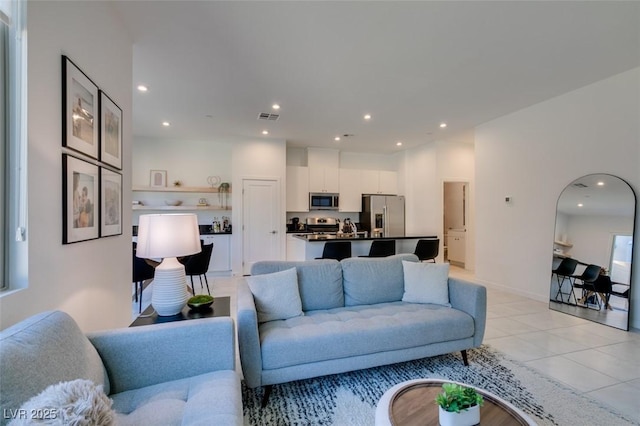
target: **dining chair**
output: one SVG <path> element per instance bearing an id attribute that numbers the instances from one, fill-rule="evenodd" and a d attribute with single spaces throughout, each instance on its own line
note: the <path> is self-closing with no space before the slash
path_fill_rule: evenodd
<path id="1" fill-rule="evenodd" d="M 552 270 L 552 278 L 555 273 L 558 286 L 558 290 L 555 297 L 555 300 L 558 301 L 558 296 L 560 296 L 560 302 L 565 303 L 563 299 L 563 294 L 567 294 L 568 298 L 567 303 L 570 303 L 571 296 L 573 293 L 574 301 L 577 303 L 573 289 L 572 283 L 573 275 L 578 264 L 577 260 L 570 258 L 564 258 L 556 268 Z M 569 280 L 569 284 L 571 287 L 571 291 L 567 293 L 562 292 L 563 285 L 566 280 Z"/>
<path id="2" fill-rule="evenodd" d="M 424 239 L 418 240 L 414 253 L 419 259 L 421 262 L 425 261 L 429 261 L 436 262 L 435 258 L 438 256 L 439 250 L 439 239 Z"/>
<path id="3" fill-rule="evenodd" d="M 139 303 L 139 313 L 141 312 L 142 302 L 142 294 L 144 286 L 144 281 L 154 278 L 155 268 L 146 261 L 146 259 L 136 257 L 137 243 L 133 242 L 132 252 L 133 256 L 132 283 L 134 283 L 135 293 L 135 301 Z"/>
<path id="4" fill-rule="evenodd" d="M 201 252 L 195 254 L 188 257 L 184 260 L 185 271 L 185 275 L 189 276 L 190 278 L 193 295 L 195 295 L 195 291 L 193 279 L 194 275 L 198 276 L 200 280 L 201 288 L 203 288 L 202 277 L 204 276 L 208 294 L 211 295 L 206 274 L 208 270 L 212 254 L 214 243 L 209 244 L 201 244 Z"/>
<path id="5" fill-rule="evenodd" d="M 326 242 L 323 249 L 322 257 L 315 259 L 334 259 L 339 261 L 345 258 L 351 257 L 351 241 L 332 241 L 330 242 Z"/>
<path id="6" fill-rule="evenodd" d="M 362 257 L 385 257 L 390 256 L 395 254 L 396 244 L 396 239 L 389 239 L 387 240 L 373 240 L 369 250 L 369 254 L 366 256 L 359 256 Z"/>

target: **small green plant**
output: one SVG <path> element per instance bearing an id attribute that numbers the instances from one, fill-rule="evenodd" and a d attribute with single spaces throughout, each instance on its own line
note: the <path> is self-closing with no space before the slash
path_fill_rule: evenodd
<path id="1" fill-rule="evenodd" d="M 477 393 L 475 389 L 467 387 L 454 383 L 443 383 L 442 388 L 442 392 L 438 394 L 435 400 L 438 405 L 446 411 L 459 413 L 461 411 L 476 405 L 482 406 L 484 401 L 482 396 Z"/>

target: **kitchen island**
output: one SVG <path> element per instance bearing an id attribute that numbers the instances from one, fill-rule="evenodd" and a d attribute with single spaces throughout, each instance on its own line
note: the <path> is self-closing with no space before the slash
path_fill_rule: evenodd
<path id="1" fill-rule="evenodd" d="M 421 239 L 434 239 L 439 237 L 433 235 L 429 236 L 379 237 L 365 237 L 361 235 L 355 236 L 341 236 L 334 234 L 295 234 L 293 237 L 288 239 L 288 243 L 294 246 L 286 248 L 288 255 L 287 260 L 291 260 L 295 261 L 316 259 L 321 257 L 326 242 L 335 241 L 351 241 L 352 257 L 368 255 L 372 241 L 377 240 L 396 240 L 396 254 L 403 253 L 414 253 L 417 242 Z"/>

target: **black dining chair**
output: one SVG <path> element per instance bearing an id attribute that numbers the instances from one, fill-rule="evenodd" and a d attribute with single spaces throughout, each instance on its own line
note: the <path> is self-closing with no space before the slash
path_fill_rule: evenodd
<path id="1" fill-rule="evenodd" d="M 190 277 L 193 295 L 195 295 L 193 276 L 198 276 L 200 280 L 201 288 L 203 288 L 202 278 L 204 275 L 204 278 L 208 294 L 211 295 L 206 274 L 209 268 L 210 261 L 212 254 L 214 244 L 212 243 L 207 245 L 201 244 L 201 252 L 197 253 L 186 258 L 184 262 L 185 270 L 185 274 Z"/>
<path id="2" fill-rule="evenodd" d="M 580 275 L 572 275 L 571 278 L 573 279 L 572 292 L 577 288 L 582 290 L 582 295 L 581 300 L 586 306 L 586 297 L 589 292 L 595 292 L 595 283 L 599 277 L 602 269 L 599 265 L 589 264 Z M 600 309 L 599 302 L 598 304 L 598 310 Z M 576 299 L 575 292 L 574 294 L 574 299 Z M 579 280 L 581 282 L 576 282 Z"/>
<path id="3" fill-rule="evenodd" d="M 567 294 L 568 298 L 567 303 L 570 303 L 571 296 L 573 293 L 574 300 L 577 304 L 577 301 L 573 292 L 573 288 L 567 293 L 562 292 L 563 285 L 566 280 L 569 280 L 569 285 L 572 286 L 573 275 L 578 264 L 577 260 L 570 258 L 564 258 L 556 268 L 552 270 L 552 278 L 555 273 L 558 286 L 558 290 L 555 297 L 555 301 L 558 301 L 558 296 L 560 296 L 560 302 L 564 303 L 563 294 Z"/>
<path id="4" fill-rule="evenodd" d="M 135 301 L 139 303 L 139 312 L 141 312 L 142 302 L 142 294 L 144 286 L 144 281 L 154 278 L 155 268 L 144 259 L 136 257 L 137 243 L 133 242 L 133 250 L 132 248 L 133 257 L 132 282 L 134 283 L 135 291 Z"/>
<path id="5" fill-rule="evenodd" d="M 322 257 L 315 259 L 334 259 L 339 261 L 345 258 L 351 257 L 351 241 L 332 241 L 330 242 L 326 242 L 324 246 L 323 251 Z"/>
<path id="6" fill-rule="evenodd" d="M 396 241 L 393 239 L 389 239 L 387 240 L 373 240 L 369 250 L 369 254 L 366 256 L 359 256 L 362 257 L 385 257 L 390 256 L 395 254 L 396 245 Z"/>
<path id="7" fill-rule="evenodd" d="M 421 262 L 425 261 L 429 261 L 436 262 L 435 258 L 439 255 L 439 239 L 422 239 L 417 242 L 414 254 L 418 257 Z"/>

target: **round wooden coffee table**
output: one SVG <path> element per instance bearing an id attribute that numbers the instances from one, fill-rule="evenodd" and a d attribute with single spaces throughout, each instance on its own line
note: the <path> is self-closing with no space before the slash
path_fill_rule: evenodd
<path id="1" fill-rule="evenodd" d="M 452 381 L 436 379 L 417 379 L 395 385 L 384 394 L 378 404 L 376 411 L 376 426 L 413 426 L 438 425 L 438 406 L 435 402 L 436 395 L 440 392 L 442 384 Z M 508 402 L 480 388 L 461 383 L 465 386 L 474 388 L 485 398 L 480 414 L 481 424 L 502 426 L 521 425 L 537 425 L 531 418 Z"/>

